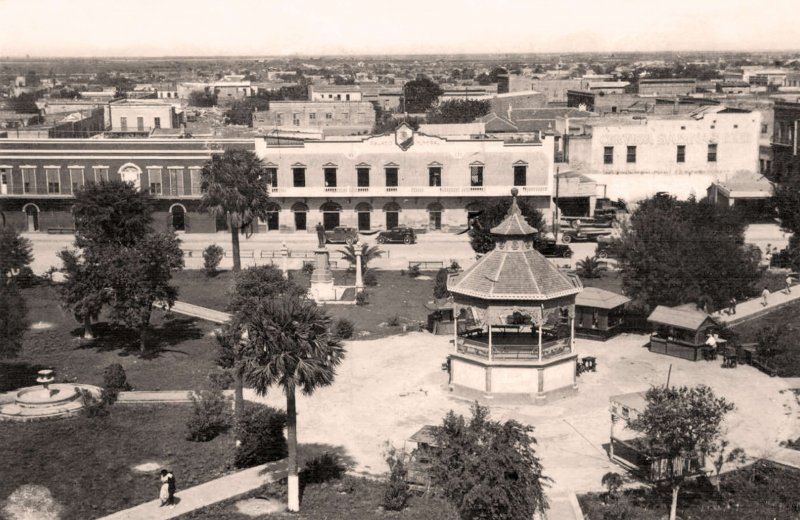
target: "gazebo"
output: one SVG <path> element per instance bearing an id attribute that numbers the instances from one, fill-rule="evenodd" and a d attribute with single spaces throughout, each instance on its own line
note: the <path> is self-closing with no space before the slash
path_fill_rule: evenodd
<path id="1" fill-rule="evenodd" d="M 447 286 L 453 297 L 455 322 L 453 351 L 448 357 L 451 390 L 469 397 L 506 397 L 542 400 L 551 395 L 570 393 L 576 389 L 576 354 L 574 350 L 574 311 L 575 297 L 583 288 L 577 276 L 562 273 L 533 247 L 533 238 L 538 231 L 526 223 L 516 202 L 517 189 L 512 189 L 513 200 L 506 218 L 491 230 L 496 247 L 463 272 L 449 277 Z"/>
<path id="2" fill-rule="evenodd" d="M 576 312 L 576 330 L 579 337 L 605 340 L 618 333 L 619 333 L 624 321 L 624 305 L 631 301 L 628 297 L 603 289 L 592 287 L 585 287 L 582 292 L 577 295 L 575 303 Z"/>

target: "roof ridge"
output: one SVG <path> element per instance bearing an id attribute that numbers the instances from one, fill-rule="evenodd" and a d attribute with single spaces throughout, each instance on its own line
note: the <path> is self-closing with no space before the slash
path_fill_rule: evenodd
<path id="1" fill-rule="evenodd" d="M 529 272 L 531 279 L 535 285 L 538 293 L 542 293 L 543 291 L 539 281 L 536 276 L 532 265 L 528 258 L 528 254 L 522 254 L 523 261 L 524 261 Z M 533 251 L 539 253 L 534 248 Z"/>
<path id="2" fill-rule="evenodd" d="M 508 257 L 508 253 L 504 251 L 501 254 L 501 260 L 495 273 L 492 282 L 492 286 L 489 294 L 494 294 L 496 287 L 497 282 L 500 280 L 499 276 L 501 272 Z"/>

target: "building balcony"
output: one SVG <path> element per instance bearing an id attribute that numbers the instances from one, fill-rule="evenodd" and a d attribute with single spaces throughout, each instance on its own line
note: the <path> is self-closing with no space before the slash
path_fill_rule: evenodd
<path id="1" fill-rule="evenodd" d="M 506 196 L 509 188 L 506 184 L 501 186 L 395 186 L 391 187 L 383 186 L 342 186 L 332 187 L 318 186 L 296 187 L 272 187 L 270 191 L 273 197 L 327 197 L 332 195 L 337 196 L 392 197 L 441 197 L 488 196 Z M 536 196 L 550 196 L 550 191 L 547 186 L 518 186 L 521 195 Z"/>

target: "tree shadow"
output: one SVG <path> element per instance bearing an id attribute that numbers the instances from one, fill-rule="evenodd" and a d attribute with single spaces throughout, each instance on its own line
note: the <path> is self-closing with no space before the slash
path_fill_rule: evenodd
<path id="1" fill-rule="evenodd" d="M 23 362 L 2 362 L 0 365 L 0 392 L 8 392 L 23 387 L 36 385 L 37 372 L 48 367 L 42 365 Z"/>
<path id="2" fill-rule="evenodd" d="M 197 326 L 198 319 L 189 317 L 171 317 L 156 326 L 151 326 L 146 337 L 147 348 L 143 354 L 140 350 L 139 337 L 139 331 L 134 329 L 108 322 L 96 322 L 91 329 L 96 339 L 82 342 L 76 349 L 92 349 L 98 352 L 118 352 L 118 356 L 136 356 L 147 360 L 159 358 L 164 352 L 174 352 L 189 355 L 187 351 L 168 348 L 190 340 L 202 339 L 204 335 L 203 331 Z M 79 327 L 70 332 L 75 336 L 81 336 L 84 327 Z"/>

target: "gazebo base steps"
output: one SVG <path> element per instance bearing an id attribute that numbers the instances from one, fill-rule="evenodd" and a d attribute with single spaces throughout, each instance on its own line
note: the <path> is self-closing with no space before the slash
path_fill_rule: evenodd
<path id="1" fill-rule="evenodd" d="M 544 405 L 575 395 L 578 391 L 577 385 L 571 385 L 567 387 L 552 390 L 548 392 L 538 393 L 507 393 L 487 392 L 470 388 L 456 384 L 449 384 L 450 396 L 455 399 L 468 401 L 472 402 L 477 401 L 481 404 L 488 406 L 495 405 Z"/>

